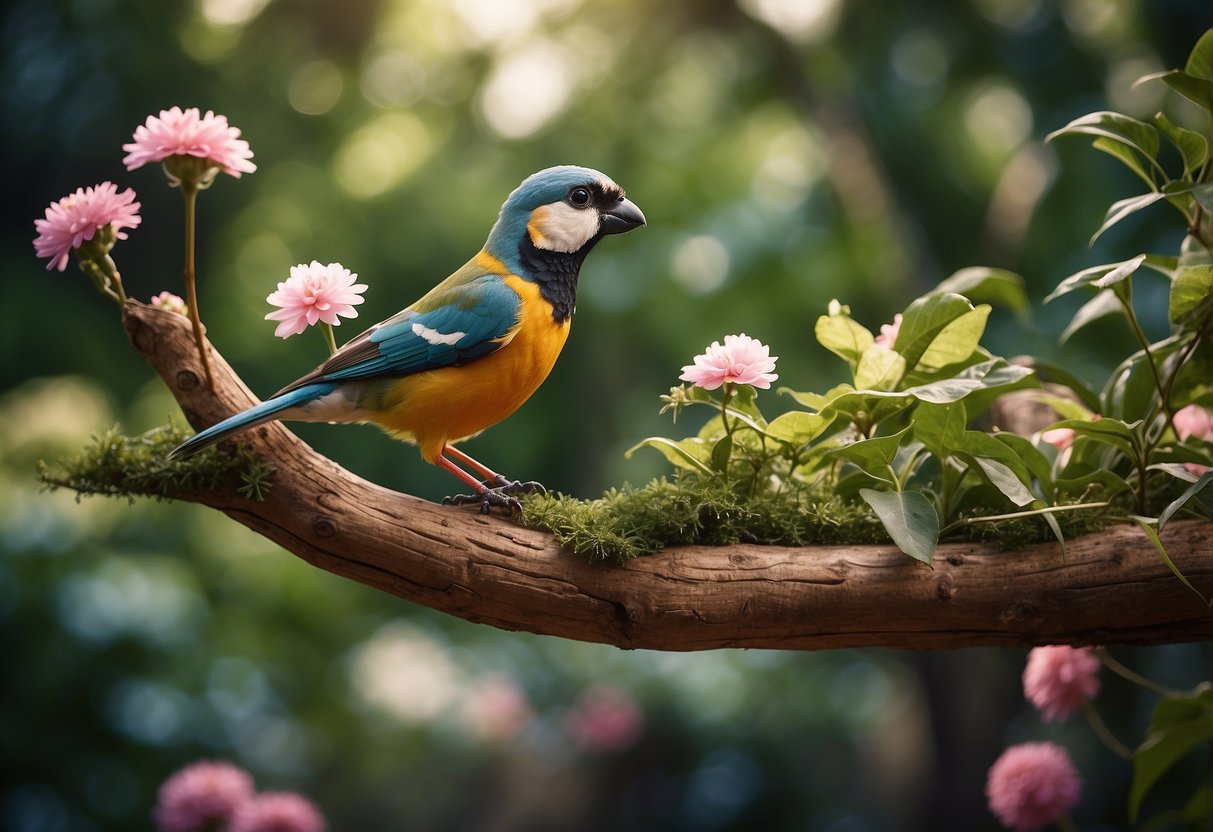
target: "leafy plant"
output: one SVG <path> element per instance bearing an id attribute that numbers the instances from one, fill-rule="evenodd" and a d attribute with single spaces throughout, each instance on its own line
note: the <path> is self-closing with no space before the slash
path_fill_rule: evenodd
<path id="1" fill-rule="evenodd" d="M 1063 342 L 1096 319 L 1121 314 L 1139 344 L 1098 391 L 1062 368 L 1041 360 L 1014 364 L 985 350 L 980 344 L 993 303 L 1021 313 L 1029 306 L 1020 277 L 990 268 L 964 268 L 912 303 L 880 337 L 854 319 L 846 305 L 832 300 L 813 330 L 818 344 L 848 364 L 852 380 L 822 393 L 781 389 L 796 408 L 769 421 L 759 409 L 753 385 L 725 380 L 718 395 L 699 385 L 680 385 L 663 397 L 665 413 L 706 405 L 716 412 L 693 437 L 649 437 L 630 450 L 655 449 L 673 465 L 681 489 L 728 489 L 741 506 L 777 497 L 793 508 L 834 500 L 865 505 L 903 552 L 929 565 L 939 539 L 981 523 L 1036 518 L 1063 544 L 1065 539 L 1059 513 L 1095 509 L 1107 520 L 1134 518 L 1181 580 L 1158 535 L 1169 519 L 1181 513 L 1211 514 L 1202 492 L 1213 478 L 1212 429 L 1184 428 L 1196 416 L 1211 425 L 1206 405 L 1213 403 L 1208 343 L 1213 327 L 1213 194 L 1208 135 L 1179 126 L 1161 112 L 1148 123 L 1115 112 L 1096 112 L 1077 119 L 1048 137 L 1091 136 L 1095 147 L 1125 164 L 1147 184 L 1149 192 L 1113 203 L 1091 241 L 1125 218 L 1158 203 L 1170 204 L 1183 218 L 1187 232 L 1178 255 L 1140 254 L 1121 262 L 1091 267 L 1064 278 L 1045 302 L 1079 291 L 1094 293 L 1062 333 Z M 1031 437 L 971 427 L 1003 393 L 1025 389 L 1058 413 L 1059 420 Z M 1162 80 L 1213 116 L 1213 29 L 1199 39 L 1184 69 L 1148 76 L 1138 83 Z M 1133 300 L 1133 280 L 1144 268 L 1170 282 L 1167 337 L 1150 343 Z M 570 529 L 576 526 L 568 514 L 558 520 L 551 501 L 533 497 L 527 504 L 527 522 Z M 596 553 L 612 548 L 600 539 L 568 533 Z"/>

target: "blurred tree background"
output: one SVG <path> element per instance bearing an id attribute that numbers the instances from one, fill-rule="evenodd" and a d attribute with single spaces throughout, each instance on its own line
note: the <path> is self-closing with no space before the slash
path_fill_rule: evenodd
<path id="1" fill-rule="evenodd" d="M 848 830 L 996 828 L 981 793 L 986 769 L 1007 743 L 1050 737 L 1069 747 L 1088 785 L 1077 819 L 1084 829 L 1123 828 L 1129 768 L 1098 746 L 1081 720 L 1043 726 L 1021 699 L 1022 651 L 652 654 L 504 633 L 439 616 L 310 568 L 218 514 L 197 507 L 40 493 L 34 463 L 71 453 L 115 421 L 136 433 L 182 415 L 125 341 L 115 311 L 75 269 L 47 274 L 32 253 L 33 221 L 54 198 L 107 179 L 138 191 L 144 221 L 114 253 L 133 297 L 180 289 L 181 203 L 157 170 L 123 171 L 121 146 L 147 115 L 176 104 L 224 113 L 252 145 L 258 170 L 238 181 L 224 176 L 199 199 L 200 305 L 211 339 L 257 392 L 266 395 L 324 358 L 318 333 L 276 341 L 264 297 L 301 261 L 341 261 L 371 286 L 359 318 L 338 328 L 339 341 L 409 303 L 477 250 L 507 193 L 531 171 L 570 162 L 607 171 L 648 214 L 649 228 L 602 244 L 584 268 L 575 331 L 551 379 L 521 412 L 467 447 L 495 467 L 585 497 L 662 472 L 656 453 L 625 461 L 624 448 L 669 426 L 655 412 L 682 365 L 712 340 L 743 331 L 772 345 L 783 384 L 825 390 L 843 371 L 812 342 L 813 321 L 836 296 L 872 329 L 955 269 L 980 263 L 1021 272 L 1037 300 L 1070 271 L 1144 251 L 1175 252 L 1183 233 L 1159 209 L 1132 217 L 1087 249 L 1108 203 L 1141 190 L 1122 167 L 1073 140 L 1045 147 L 1041 137 L 1080 114 L 1107 108 L 1146 118 L 1165 103 L 1197 129 L 1197 112 L 1158 83 L 1131 87 L 1139 75 L 1179 65 L 1213 16 L 1207 0 L 971 0 L 899 4 L 834 0 L 186 0 L 17 0 L 0 12 L 5 192 L 1 258 L 7 299 L 0 308 L 0 616 L 8 658 L 0 701 L 0 828 L 22 832 L 147 829 L 158 782 L 198 757 L 227 757 L 252 770 L 260 787 L 299 789 L 321 805 L 335 830 Z M 1050 355 L 1099 383 L 1129 335 L 1111 318 L 1059 350 L 1055 338 L 1075 308 L 1063 304 L 993 321 L 987 343 L 996 353 Z M 353 471 L 388 486 L 435 500 L 453 481 L 372 428 L 303 426 L 300 435 Z M 1117 651 L 1136 668 L 1181 689 L 1213 675 L 1207 644 Z M 1139 742 L 1153 701 L 1105 674 L 1101 710 L 1126 742 Z M 1177 805 L 1207 771 L 1199 762 L 1151 795 L 1148 810 Z M 1165 286 L 1158 286 L 1154 327 L 1165 330 Z"/>

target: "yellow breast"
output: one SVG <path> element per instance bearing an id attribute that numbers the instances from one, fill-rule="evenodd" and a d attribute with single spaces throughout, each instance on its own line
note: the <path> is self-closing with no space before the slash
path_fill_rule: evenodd
<path id="1" fill-rule="evenodd" d="M 510 274 L 502 279 L 521 296 L 520 319 L 504 347 L 469 364 L 418 373 L 401 379 L 383 399 L 383 409 L 374 415 L 374 421 L 393 433 L 417 443 L 424 458 L 432 462 L 447 443 L 471 436 L 509 416 L 529 398 L 549 374 L 567 339 L 570 321 L 555 322 L 551 304 L 543 299 L 536 284 Z"/>

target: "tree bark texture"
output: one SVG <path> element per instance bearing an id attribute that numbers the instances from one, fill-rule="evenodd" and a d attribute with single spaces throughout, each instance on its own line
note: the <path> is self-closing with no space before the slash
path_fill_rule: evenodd
<path id="1" fill-rule="evenodd" d="M 629 648 L 687 651 L 729 647 L 803 649 L 873 646 L 924 649 L 1055 644 L 1150 644 L 1213 638 L 1213 615 L 1199 597 L 1178 580 L 1140 530 L 1121 526 L 1070 541 L 1065 558 L 1055 542 L 1007 552 L 988 544 L 950 543 L 939 546 L 932 569 L 887 546 L 826 546 L 801 548 L 756 545 L 678 547 L 616 566 L 565 553 L 549 533 L 519 527 L 501 516 L 481 516 L 474 507 L 449 508 L 379 487 L 318 454 L 277 422 L 242 433 L 240 440 L 278 468 L 265 502 L 230 493 L 192 493 L 179 497 L 218 509 L 313 565 L 411 601 L 477 623 Z M 255 397 L 209 344 L 215 389 L 207 389 L 186 317 L 129 301 L 123 319 L 133 345 L 162 377 L 195 427 L 202 428 L 255 403 Z M 1213 596 L 1213 523 L 1187 521 L 1170 523 L 1162 537 L 1175 564 L 1206 597 Z"/>

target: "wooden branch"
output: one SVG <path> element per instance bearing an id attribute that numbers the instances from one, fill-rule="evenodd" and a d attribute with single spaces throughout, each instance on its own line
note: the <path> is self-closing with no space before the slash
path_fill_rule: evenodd
<path id="1" fill-rule="evenodd" d="M 563 551 L 549 534 L 518 527 L 505 518 L 438 505 L 376 486 L 322 457 L 277 422 L 249 431 L 240 438 L 278 468 L 266 501 L 258 502 L 233 493 L 196 493 L 181 497 L 216 508 L 315 566 L 409 600 L 475 622 L 621 647 L 683 651 L 730 647 L 805 649 L 870 646 L 905 648 L 1179 642 L 1213 638 L 1211 610 L 1173 575 L 1140 530 L 1119 527 L 1072 541 L 1064 561 L 1057 544 L 1039 544 L 1015 552 L 967 542 L 940 546 L 933 570 L 888 546 L 779 547 L 775 546 L 684 547 L 634 559 L 624 566 L 594 563 Z M 129 301 L 123 319 L 132 344 L 161 375 L 195 427 L 204 427 L 256 402 L 218 352 L 210 352 L 215 388 L 207 390 L 186 317 Z M 1168 525 L 1164 539 L 1174 562 L 1202 593 L 1213 597 L 1213 524 L 1189 520 Z"/>

